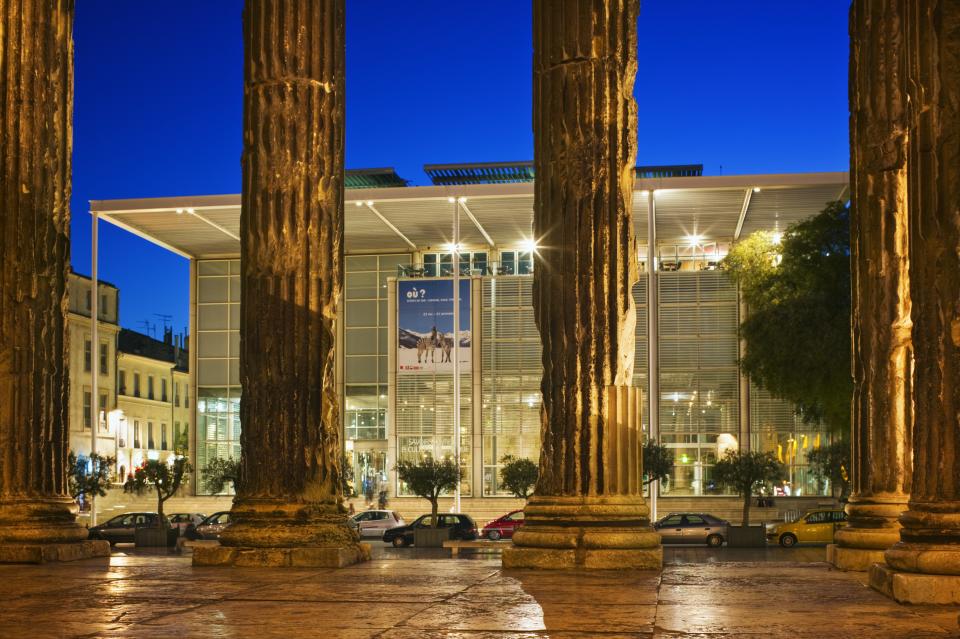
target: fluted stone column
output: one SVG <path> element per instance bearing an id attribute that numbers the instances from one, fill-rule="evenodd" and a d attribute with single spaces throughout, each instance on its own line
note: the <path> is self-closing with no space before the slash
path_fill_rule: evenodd
<path id="1" fill-rule="evenodd" d="M 76 507 L 67 490 L 66 465 L 68 442 L 68 348 L 66 326 L 66 284 L 69 265 L 69 245 L 72 113 L 72 52 L 73 0 L 0 0 L 0 562 L 63 560 L 110 554 L 107 542 L 86 542 L 87 530 L 75 522 Z"/>
<path id="2" fill-rule="evenodd" d="M 885 552 L 886 564 L 875 564 L 870 571 L 871 585 L 906 603 L 960 603 L 960 372 L 960 146 L 960 4 L 954 0 L 907 0 L 903 32 L 907 56 L 904 65 L 909 98 L 908 208 L 910 212 L 910 287 L 912 307 L 914 362 L 914 403 L 912 483 L 908 510 L 901 515 L 901 541 Z"/>
<path id="3" fill-rule="evenodd" d="M 221 546 L 195 556 L 195 563 L 342 566 L 363 559 L 367 550 L 346 523 L 346 510 L 342 503 L 338 398 L 334 380 L 335 317 L 343 280 L 344 96 L 344 0 L 247 0 L 244 13 L 245 75 L 241 253 L 243 300 L 241 319 L 241 421 L 242 473 L 232 511 L 233 524 L 221 535 Z"/>
<path id="4" fill-rule="evenodd" d="M 636 71 L 638 0 L 534 0 L 534 85 L 535 191 L 534 234 L 540 246 L 534 273 L 534 310 L 543 348 L 540 476 L 534 496 L 527 501 L 525 526 L 513 536 L 514 546 L 503 552 L 504 567 L 559 568 L 659 568 L 663 559 L 658 536 L 649 525 L 649 511 L 642 496 L 640 394 L 631 386 L 636 315 L 630 288 L 638 279 L 631 206 L 637 141 L 637 112 L 632 93 Z"/>
<path id="5" fill-rule="evenodd" d="M 836 544 L 828 547 L 829 560 L 841 569 L 866 571 L 875 562 L 883 562 L 883 552 L 899 540 L 899 516 L 907 507 L 911 474 L 912 381 L 911 308 L 909 269 L 909 227 L 907 193 L 907 99 L 901 71 L 906 63 L 902 30 L 905 9 L 902 0 L 854 0 L 850 14 L 850 112 L 852 217 L 851 221 L 852 331 L 854 390 L 852 422 L 852 493 L 846 508 L 849 524 L 836 533 Z"/>

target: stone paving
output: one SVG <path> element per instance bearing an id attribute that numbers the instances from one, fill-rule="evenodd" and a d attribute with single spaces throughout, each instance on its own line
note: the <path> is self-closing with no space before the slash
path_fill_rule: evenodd
<path id="1" fill-rule="evenodd" d="M 895 637 L 912 638 L 957 636 L 957 609 L 900 606 L 866 587 L 861 574 L 839 572 L 820 562 L 762 561 L 718 561 L 724 549 L 713 552 L 706 562 L 680 563 L 675 559 L 698 554 L 690 549 L 668 550 L 674 559 L 661 574 L 638 572 L 538 572 L 501 570 L 498 555 L 468 555 L 460 559 L 444 558 L 442 552 L 378 548 L 372 562 L 340 570 L 193 568 L 189 556 L 141 554 L 122 550 L 108 559 L 40 566 L 0 566 L 0 637 L 144 637 L 155 638 L 300 637 L 422 639 L 641 637 L 722 639 L 728 637 Z"/>

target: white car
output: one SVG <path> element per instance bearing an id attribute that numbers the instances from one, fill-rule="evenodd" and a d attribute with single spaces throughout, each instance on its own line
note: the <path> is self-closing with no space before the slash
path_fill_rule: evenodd
<path id="1" fill-rule="evenodd" d="M 382 537 L 385 531 L 392 528 L 405 525 L 405 522 L 401 515 L 394 511 L 386 510 L 368 510 L 355 514 L 350 518 L 351 526 L 358 530 L 361 537 Z"/>

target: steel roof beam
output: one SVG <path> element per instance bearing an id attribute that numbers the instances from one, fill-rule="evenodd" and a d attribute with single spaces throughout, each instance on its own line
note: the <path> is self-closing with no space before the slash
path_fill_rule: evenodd
<path id="1" fill-rule="evenodd" d="M 468 207 L 466 201 L 460 200 L 460 205 L 469 218 L 491 247 L 496 247 L 495 243 L 492 238 L 484 228 Z"/>
<path id="2" fill-rule="evenodd" d="M 414 250 L 417 250 L 417 246 L 381 213 L 377 210 L 372 202 L 364 202 L 364 206 L 374 214 L 390 229 L 407 244 Z"/>
<path id="3" fill-rule="evenodd" d="M 738 240 L 740 236 L 748 211 L 754 189 L 752 187 L 745 190 L 744 197 L 734 235 L 734 241 Z"/>

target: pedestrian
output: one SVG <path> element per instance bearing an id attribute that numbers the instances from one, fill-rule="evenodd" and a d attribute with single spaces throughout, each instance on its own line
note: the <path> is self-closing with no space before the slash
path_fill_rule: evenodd
<path id="1" fill-rule="evenodd" d="M 356 511 L 354 505 L 351 501 L 349 504 L 348 513 L 350 516 L 354 515 Z"/>

